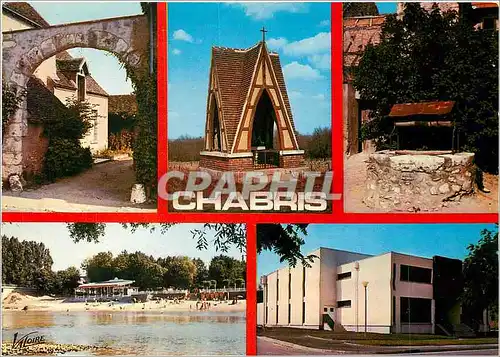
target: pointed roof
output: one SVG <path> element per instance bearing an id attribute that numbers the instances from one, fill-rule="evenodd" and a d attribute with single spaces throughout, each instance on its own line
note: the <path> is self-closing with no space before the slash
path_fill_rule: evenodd
<path id="1" fill-rule="evenodd" d="M 51 26 L 29 3 L 25 2 L 6 2 L 2 4 L 2 8 L 7 10 L 14 15 L 26 22 L 28 22 L 37 27 L 41 27 L 43 28 Z"/>
<path id="2" fill-rule="evenodd" d="M 239 123 L 249 92 L 259 56 L 262 49 L 268 53 L 273 67 L 288 114 L 291 119 L 291 109 L 286 91 L 286 87 L 282 70 L 278 54 L 269 52 L 262 41 L 257 44 L 247 49 L 240 49 L 214 46 L 212 49 L 212 70 L 215 76 L 220 94 L 221 103 L 220 104 L 223 114 L 223 120 L 226 131 L 228 145 L 230 149 L 234 142 Z"/>

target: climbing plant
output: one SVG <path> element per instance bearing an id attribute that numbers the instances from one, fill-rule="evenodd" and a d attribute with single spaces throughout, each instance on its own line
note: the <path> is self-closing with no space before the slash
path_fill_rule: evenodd
<path id="1" fill-rule="evenodd" d="M 135 164 L 135 171 L 136 181 L 145 185 L 149 196 L 155 195 L 157 184 L 157 97 L 156 74 L 156 54 L 154 50 L 152 54 L 147 50 L 151 47 L 151 36 L 154 44 L 156 39 L 156 3 L 142 3 L 141 7 L 148 20 L 149 30 L 147 33 L 135 33 L 136 38 L 135 41 L 144 41 L 147 37 L 147 46 L 144 47 L 144 53 L 140 53 L 143 59 L 139 68 L 133 67 L 122 59 L 119 59 L 126 71 L 128 77 L 131 81 L 135 94 L 138 107 L 138 111 L 135 120 L 135 128 L 137 132 L 137 136 L 134 140 L 133 147 L 133 156 Z"/>
<path id="2" fill-rule="evenodd" d="M 18 94 L 3 81 L 2 82 L 2 131 L 5 131 L 8 122 L 10 118 L 15 112 L 18 108 L 25 94 L 24 92 Z"/>

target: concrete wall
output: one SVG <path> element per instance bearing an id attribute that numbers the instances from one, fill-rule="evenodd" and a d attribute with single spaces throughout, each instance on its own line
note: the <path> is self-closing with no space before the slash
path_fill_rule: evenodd
<path id="1" fill-rule="evenodd" d="M 359 266 L 359 270 L 355 270 L 356 262 L 342 265 L 338 267 L 338 274 L 351 272 L 351 278 L 337 281 L 337 301 L 351 300 L 351 307 L 343 307 L 337 308 L 336 318 L 336 322 L 342 325 L 346 330 L 364 332 L 365 320 L 365 290 L 362 282 L 368 282 L 367 289 L 367 318 L 366 323 L 368 332 L 389 333 L 391 328 L 391 253 L 364 259 L 358 261 Z"/>

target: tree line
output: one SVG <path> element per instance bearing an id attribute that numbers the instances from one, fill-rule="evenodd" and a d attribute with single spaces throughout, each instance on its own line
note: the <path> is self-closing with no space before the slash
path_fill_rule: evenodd
<path id="1" fill-rule="evenodd" d="M 141 290 L 168 288 L 188 289 L 203 288 L 244 287 L 246 274 L 246 262 L 224 255 L 219 255 L 212 258 L 208 266 L 200 258 L 190 258 L 186 256 L 171 256 L 155 258 L 140 252 L 129 253 L 124 251 L 115 256 L 110 252 L 101 252 L 86 260 L 82 263 L 81 270 L 87 272 L 87 277 L 90 282 L 110 280 L 116 277 L 135 281 L 134 285 Z M 64 270 L 56 271 L 52 270 L 53 261 L 49 251 L 44 244 L 33 241 L 21 241 L 17 238 L 2 235 L 2 283 L 16 285 L 35 289 L 39 294 L 72 295 L 80 280 L 80 270 L 75 267 L 70 267 Z"/>
<path id="2" fill-rule="evenodd" d="M 301 134 L 297 132 L 297 138 L 300 149 L 304 150 L 306 158 L 311 159 L 327 159 L 331 158 L 331 128 L 323 127 L 319 127 L 314 129 L 312 134 Z M 191 162 L 198 161 L 200 152 L 204 150 L 204 137 L 199 137 L 182 136 L 178 138 L 169 140 L 169 148 L 168 153 L 170 161 L 185 162 Z M 277 134 L 275 131 L 274 138 L 274 149 L 279 147 Z"/>
<path id="3" fill-rule="evenodd" d="M 101 281 L 110 280 L 116 277 L 135 281 L 134 285 L 141 290 L 154 290 L 160 288 L 193 289 L 199 288 L 232 287 L 243 287 L 245 283 L 246 269 L 246 262 L 224 255 L 219 255 L 212 258 L 208 267 L 202 259 L 183 256 L 170 256 L 156 258 L 140 252 L 131 253 L 124 251 L 115 256 L 110 252 L 101 252 L 86 260 L 82 264 L 82 269 L 86 270 L 89 281 Z"/>

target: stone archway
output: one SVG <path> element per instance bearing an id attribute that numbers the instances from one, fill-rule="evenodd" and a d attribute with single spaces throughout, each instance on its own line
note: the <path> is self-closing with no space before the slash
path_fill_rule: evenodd
<path id="1" fill-rule="evenodd" d="M 92 48 L 109 52 L 113 54 L 129 68 L 139 70 L 147 64 L 148 47 L 146 39 L 149 35 L 149 28 L 146 16 L 142 15 L 137 15 L 53 26 L 47 28 L 19 30 L 3 33 L 3 43 L 2 72 L 4 80 L 8 86 L 20 93 L 25 90 L 30 77 L 39 65 L 46 60 L 63 51 L 74 48 Z M 23 154 L 22 139 L 26 134 L 28 125 L 27 118 L 26 97 L 19 108 L 9 120 L 9 123 L 3 134 L 2 151 L 2 181 L 6 180 L 12 174 L 23 175 Z"/>

